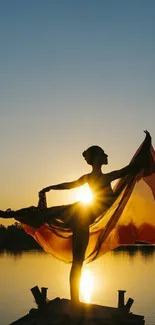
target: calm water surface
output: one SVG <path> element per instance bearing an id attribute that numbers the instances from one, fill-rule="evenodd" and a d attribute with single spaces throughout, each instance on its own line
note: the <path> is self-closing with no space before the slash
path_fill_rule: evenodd
<path id="1" fill-rule="evenodd" d="M 146 325 L 155 325 L 155 251 L 142 252 L 116 252 L 118 253 L 111 252 L 94 262 L 84 267 L 81 285 L 81 300 L 90 301 L 94 303 L 110 306 L 117 306 L 117 289 L 126 290 L 126 300 L 130 297 L 134 299 L 134 303 L 131 310 L 134 313 L 145 315 Z M 40 252 L 29 252 L 19 255 L 13 255 L 4 253 L 0 255 L 0 283 L 1 287 L 0 296 L 0 325 L 9 325 L 10 323 L 28 313 L 31 308 L 35 306 L 34 300 L 30 290 L 34 285 L 48 287 L 48 298 L 51 299 L 56 297 L 69 298 L 69 286 L 68 281 L 70 265 L 66 264 L 55 259 L 50 255 Z"/>

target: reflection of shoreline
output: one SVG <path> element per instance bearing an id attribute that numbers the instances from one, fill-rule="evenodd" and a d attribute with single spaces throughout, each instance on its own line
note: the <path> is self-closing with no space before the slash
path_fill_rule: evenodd
<path id="1" fill-rule="evenodd" d="M 39 253 L 45 254 L 46 252 L 40 247 L 41 248 L 33 249 L 1 249 L 0 252 L 0 258 L 1 256 L 4 257 L 2 256 L 8 255 L 18 257 L 22 256 L 24 254 L 29 253 L 36 254 L 34 253 L 38 254 L 37 253 L 41 254 Z"/>
<path id="2" fill-rule="evenodd" d="M 131 256 L 129 257 L 133 257 L 137 255 L 137 253 L 139 253 L 144 257 L 150 257 L 154 255 L 155 253 L 155 245 L 147 244 L 136 244 L 134 245 L 123 245 L 112 250 L 111 253 L 115 254 L 113 255 L 125 254 Z M 26 249 L 20 248 L 16 248 L 0 249 L 0 255 L 10 255 L 19 256 L 25 253 L 35 253 L 40 252 L 38 253 L 46 254 L 46 252 L 38 245 L 37 247 L 29 248 L 24 248 Z"/>
<path id="3" fill-rule="evenodd" d="M 152 257 L 155 253 L 155 245 L 148 244 L 146 243 L 147 244 L 143 244 L 127 245 L 123 245 L 113 250 L 113 253 L 116 254 L 124 253 L 130 256 L 131 257 L 136 256 L 139 252 L 143 257 L 147 258 Z"/>

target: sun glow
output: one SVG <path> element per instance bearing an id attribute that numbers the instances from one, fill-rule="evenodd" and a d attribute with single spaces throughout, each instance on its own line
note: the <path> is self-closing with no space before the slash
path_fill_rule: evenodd
<path id="1" fill-rule="evenodd" d="M 92 202 L 93 198 L 93 196 L 89 186 L 87 185 L 85 185 L 85 186 L 78 189 L 77 192 L 76 199 L 79 201 L 83 202 L 85 204 L 90 204 L 88 203 Z"/>
<path id="2" fill-rule="evenodd" d="M 80 284 L 80 292 L 82 299 L 85 303 L 89 303 L 91 302 L 91 298 L 93 287 L 93 277 L 91 271 L 87 269 L 85 269 L 82 273 Z"/>

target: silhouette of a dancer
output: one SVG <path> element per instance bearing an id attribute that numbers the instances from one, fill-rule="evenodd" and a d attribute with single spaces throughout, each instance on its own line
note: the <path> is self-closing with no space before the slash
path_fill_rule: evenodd
<path id="1" fill-rule="evenodd" d="M 136 161 L 119 170 L 113 171 L 104 175 L 101 169 L 103 165 L 108 165 L 108 156 L 100 146 L 92 146 L 83 152 L 83 156 L 87 163 L 93 167 L 91 173 L 84 175 L 75 181 L 48 186 L 39 192 L 40 202 L 38 207 L 32 207 L 15 211 L 6 212 L 0 211 L 0 216 L 5 218 L 11 216 L 20 221 L 35 227 L 40 227 L 43 223 L 53 221 L 57 216 L 72 229 L 73 234 L 72 239 L 72 251 L 73 257 L 70 275 L 70 289 L 71 299 L 73 303 L 79 303 L 79 292 L 81 272 L 89 239 L 89 227 L 95 220 L 99 216 L 110 207 L 116 198 L 111 187 L 111 182 L 124 176 L 130 174 L 134 175 L 137 171 L 147 163 L 146 157 L 151 145 L 151 138 L 148 131 L 144 131 L 146 134 L 145 140 L 143 144 L 143 149 L 137 157 Z M 77 202 L 69 205 L 46 208 L 50 212 L 42 220 L 40 212 L 38 219 L 38 209 L 42 208 L 41 203 L 45 195 L 45 193 L 51 190 L 58 190 L 71 189 L 85 184 L 86 182 L 89 185 L 93 194 L 94 199 L 92 204 L 85 208 L 81 203 Z M 31 211 L 36 212 L 36 217 L 30 219 L 29 215 Z"/>
<path id="2" fill-rule="evenodd" d="M 72 246 L 73 260 L 70 275 L 70 289 L 71 299 L 74 303 L 79 301 L 79 292 L 81 272 L 84 259 L 89 239 L 89 226 L 96 218 L 98 216 L 110 207 L 114 201 L 115 197 L 111 186 L 111 182 L 115 180 L 123 177 L 128 174 L 132 174 L 136 173 L 138 169 L 142 166 L 142 163 L 145 163 L 145 157 L 146 151 L 150 148 L 151 142 L 151 138 L 149 132 L 145 131 L 146 135 L 144 148 L 143 152 L 145 156 L 139 156 L 135 164 L 130 164 L 120 170 L 115 171 L 105 174 L 102 173 L 101 167 L 108 164 L 108 156 L 103 149 L 98 146 L 90 146 L 87 150 L 83 152 L 83 156 L 87 163 L 92 166 L 92 172 L 84 175 L 77 180 L 72 182 L 64 183 L 56 185 L 52 185 L 43 189 L 40 193 L 44 193 L 52 190 L 56 190 L 71 189 L 85 184 L 86 183 L 90 186 L 95 202 L 92 206 L 88 207 L 85 212 L 77 208 L 78 215 L 74 215 L 71 225 L 73 232 L 73 239 Z"/>

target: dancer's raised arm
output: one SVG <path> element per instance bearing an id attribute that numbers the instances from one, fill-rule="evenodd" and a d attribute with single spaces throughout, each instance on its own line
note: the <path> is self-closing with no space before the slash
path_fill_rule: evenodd
<path id="1" fill-rule="evenodd" d="M 151 138 L 150 134 L 146 129 L 144 132 L 146 135 L 145 139 L 142 145 L 142 147 L 136 157 L 134 161 L 125 167 L 119 170 L 114 171 L 107 174 L 110 180 L 111 183 L 113 180 L 121 178 L 127 175 L 133 175 L 135 174 L 142 168 L 146 165 L 148 157 L 148 155 L 151 145 Z"/>
<path id="2" fill-rule="evenodd" d="M 55 185 L 52 185 L 41 190 L 39 193 L 47 192 L 51 190 L 61 190 L 70 189 L 84 185 L 87 181 L 87 175 L 83 175 L 83 176 L 76 180 L 75 181 L 67 182 Z"/>

